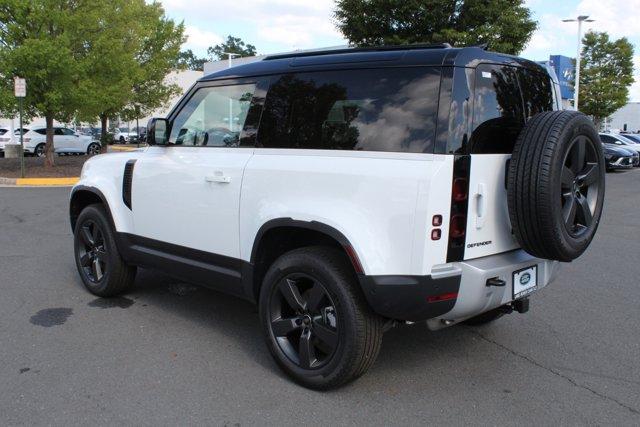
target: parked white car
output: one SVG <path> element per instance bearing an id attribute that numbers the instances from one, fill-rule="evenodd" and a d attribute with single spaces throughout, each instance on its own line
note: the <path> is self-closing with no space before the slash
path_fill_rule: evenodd
<path id="1" fill-rule="evenodd" d="M 135 139 L 138 136 L 136 132 L 126 132 L 118 129 L 114 135 L 114 142 L 119 143 L 126 143 L 130 141 Z"/>
<path id="2" fill-rule="evenodd" d="M 3 127 L 0 130 L 0 152 L 4 152 L 5 145 L 11 143 L 12 139 L 10 132 L 11 132 L 9 128 Z M 20 128 L 14 130 L 14 135 L 13 139 L 14 143 L 18 144 L 19 142 Z M 23 129 L 25 133 L 29 130 L 26 128 Z"/>
<path id="3" fill-rule="evenodd" d="M 62 153 L 98 154 L 101 149 L 100 144 L 92 139 L 91 136 L 81 135 L 71 129 L 63 127 L 54 127 L 54 133 L 53 140 L 55 153 Z M 43 156 L 45 152 L 46 136 L 46 127 L 34 127 L 27 131 L 23 136 L 24 148 L 24 152 L 28 154 L 33 154 L 37 156 Z"/>

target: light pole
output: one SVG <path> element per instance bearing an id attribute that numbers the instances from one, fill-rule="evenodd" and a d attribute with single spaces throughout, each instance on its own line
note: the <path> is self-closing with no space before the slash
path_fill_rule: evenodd
<path id="1" fill-rule="evenodd" d="M 577 112 L 578 109 L 579 91 L 580 65 L 581 58 L 582 36 L 582 22 L 594 22 L 594 20 L 585 15 L 581 15 L 574 19 L 563 19 L 562 22 L 578 22 L 578 40 L 576 60 L 575 80 L 574 85 L 574 108 Z"/>
<path id="2" fill-rule="evenodd" d="M 229 118 L 228 116 L 229 124 L 229 131 L 233 133 L 233 124 L 232 120 L 233 114 L 232 116 L 233 111 L 232 100 L 233 99 L 229 98 Z M 234 56 L 241 56 L 240 54 L 228 52 L 223 52 L 223 54 L 228 55 L 228 68 L 232 68 L 232 60 Z"/>

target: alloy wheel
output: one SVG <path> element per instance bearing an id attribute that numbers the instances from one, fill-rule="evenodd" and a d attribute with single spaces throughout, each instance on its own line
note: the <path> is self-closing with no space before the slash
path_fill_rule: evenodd
<path id="1" fill-rule="evenodd" d="M 561 178 L 562 206 L 562 215 L 567 232 L 573 237 L 578 237 L 584 234 L 592 225 L 598 197 L 600 176 L 601 172 L 598 163 L 597 147 L 591 139 L 581 135 L 576 137 L 571 144 L 564 161 Z"/>
<path id="2" fill-rule="evenodd" d="M 40 145 L 36 147 L 35 153 L 37 157 L 43 157 L 45 153 L 45 147 L 44 145 Z"/>
<path id="3" fill-rule="evenodd" d="M 108 268 L 107 255 L 104 236 L 103 232 L 98 224 L 92 220 L 87 220 L 81 226 L 79 236 L 79 241 L 77 247 L 77 255 L 81 266 L 89 280 L 94 283 L 99 283 L 106 273 Z"/>
<path id="4" fill-rule="evenodd" d="M 90 155 L 94 155 L 99 154 L 100 150 L 100 147 L 96 144 L 91 144 L 89 147 L 89 153 Z"/>
<path id="5" fill-rule="evenodd" d="M 279 348 L 291 362 L 304 369 L 317 369 L 327 364 L 335 353 L 337 349 L 339 340 L 338 319 L 334 304 L 331 297 L 326 289 L 320 282 L 308 275 L 300 273 L 286 275 L 275 287 L 271 297 L 269 312 L 270 330 Z"/>

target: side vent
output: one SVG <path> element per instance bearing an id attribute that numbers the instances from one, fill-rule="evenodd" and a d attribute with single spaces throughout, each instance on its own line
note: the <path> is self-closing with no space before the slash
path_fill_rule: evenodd
<path id="1" fill-rule="evenodd" d="M 125 166 L 123 178 L 123 182 L 122 195 L 124 204 L 131 210 L 132 208 L 131 200 L 132 188 L 133 172 L 136 159 L 128 160 Z"/>

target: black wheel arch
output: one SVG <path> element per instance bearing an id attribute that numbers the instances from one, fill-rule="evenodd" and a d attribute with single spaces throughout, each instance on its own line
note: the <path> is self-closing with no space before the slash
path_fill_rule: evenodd
<path id="1" fill-rule="evenodd" d="M 71 230 L 74 231 L 77 219 L 84 208 L 92 204 L 98 203 L 103 205 L 108 216 L 111 227 L 115 230 L 115 223 L 107 200 L 103 193 L 98 189 L 94 187 L 80 185 L 73 188 L 70 198 L 69 210 Z"/>
<path id="2" fill-rule="evenodd" d="M 250 263 L 251 268 L 243 272 L 246 294 L 253 297 L 257 302 L 263 277 L 271 264 L 281 255 L 291 250 L 306 246 L 320 245 L 331 246 L 341 250 L 350 262 L 356 275 L 364 273 L 360 259 L 353 246 L 343 233 L 331 226 L 321 222 L 297 220 L 287 217 L 271 219 L 263 224 L 256 234 L 251 252 Z M 250 273 L 250 278 L 244 275 Z"/>

